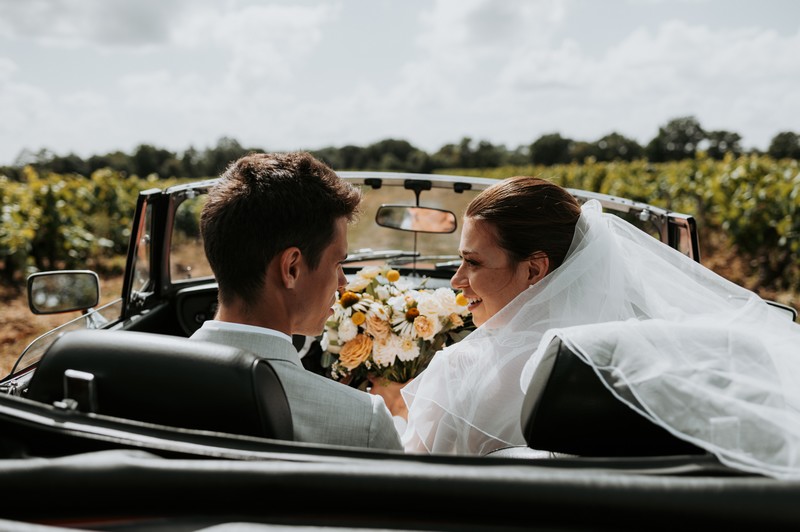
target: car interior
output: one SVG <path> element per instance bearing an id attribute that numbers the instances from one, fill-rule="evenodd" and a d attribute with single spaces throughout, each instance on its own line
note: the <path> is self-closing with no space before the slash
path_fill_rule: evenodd
<path id="1" fill-rule="evenodd" d="M 269 360 L 235 348 L 144 332 L 97 330 L 70 331 L 58 338 L 46 352 L 32 378 L 24 397 L 61 408 L 176 427 L 285 440 L 293 439 L 292 419 L 283 387 Z"/>

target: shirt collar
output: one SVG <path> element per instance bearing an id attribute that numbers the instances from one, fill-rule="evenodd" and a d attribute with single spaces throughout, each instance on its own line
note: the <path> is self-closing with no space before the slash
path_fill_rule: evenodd
<path id="1" fill-rule="evenodd" d="M 246 324 L 214 320 L 208 320 L 203 323 L 202 328 L 212 330 L 222 330 L 246 332 L 269 335 L 282 338 L 291 343 L 292 343 L 292 338 L 283 332 L 268 328 Z"/>

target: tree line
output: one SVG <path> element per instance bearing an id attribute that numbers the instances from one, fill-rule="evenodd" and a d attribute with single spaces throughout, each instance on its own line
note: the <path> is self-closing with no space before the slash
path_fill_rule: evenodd
<path id="1" fill-rule="evenodd" d="M 657 135 L 645 146 L 614 131 L 593 142 L 579 141 L 554 133 L 544 134 L 530 144 L 511 149 L 484 140 L 476 141 L 466 136 L 458 144 L 446 144 L 432 155 L 404 140 L 386 139 L 364 147 L 349 145 L 308 151 L 338 170 L 372 170 L 428 173 L 447 168 L 494 168 L 507 166 L 542 165 L 546 166 L 575 163 L 647 160 L 653 164 L 694 158 L 700 152 L 715 160 L 722 160 L 727 153 L 733 156 L 766 154 L 775 159 L 800 159 L 800 134 L 788 131 L 778 133 L 772 138 L 768 150 L 762 153 L 755 149 L 745 150 L 741 145 L 741 137 L 738 133 L 722 130 L 706 131 L 694 116 L 674 118 L 659 128 Z M 214 147 L 202 150 L 190 147 L 181 154 L 146 144 L 139 145 L 131 155 L 118 151 L 84 159 L 74 154 L 58 155 L 44 149 L 36 153 L 22 152 L 13 166 L 0 167 L 0 173 L 13 181 L 22 181 L 24 166 L 32 166 L 38 173 L 76 174 L 87 176 L 100 169 L 108 168 L 125 175 L 145 177 L 153 175 L 163 178 L 204 177 L 219 175 L 229 163 L 247 153 L 265 151 L 261 148 L 244 147 L 235 139 L 223 136 Z"/>
<path id="2" fill-rule="evenodd" d="M 736 157 L 729 153 L 720 161 L 703 152 L 692 158 L 654 164 L 644 159 L 628 162 L 586 162 L 582 164 L 530 165 L 467 169 L 443 169 L 441 173 L 454 173 L 500 179 L 512 175 L 540 175 L 564 187 L 616 196 L 695 216 L 703 255 L 710 250 L 711 262 L 703 261 L 714 270 L 714 264 L 738 275 L 729 279 L 754 290 L 800 291 L 800 172 L 800 159 L 774 159 L 767 155 L 744 155 Z M 103 275 L 118 274 L 124 269 L 133 213 L 140 191 L 155 187 L 164 188 L 197 178 L 161 178 L 154 173 L 141 178 L 105 168 L 85 176 L 75 173 L 38 172 L 31 166 L 25 166 L 19 182 L 0 174 L 0 286 L 24 289 L 24 277 L 35 270 L 89 268 Z M 196 216 L 175 219 L 176 226 L 196 222 Z M 740 266 L 728 269 L 731 258 Z M 714 250 L 725 250 L 716 259 Z"/>

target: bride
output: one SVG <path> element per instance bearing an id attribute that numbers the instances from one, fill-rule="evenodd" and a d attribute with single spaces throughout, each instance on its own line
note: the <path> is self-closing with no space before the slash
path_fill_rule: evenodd
<path id="1" fill-rule="evenodd" d="M 506 446 L 525 445 L 519 418 L 526 389 L 548 342 L 557 336 L 590 366 L 620 400 L 679 437 L 704 448 L 732 467 L 778 476 L 800 476 L 800 327 L 753 293 L 730 282 L 616 216 L 605 213 L 594 199 L 580 206 L 565 189 L 539 178 L 520 176 L 500 181 L 475 198 L 465 212 L 460 248 L 463 261 L 450 283 L 466 295 L 477 329 L 465 339 L 438 352 L 428 368 L 401 389 L 407 411 L 407 425 L 402 437 L 406 452 L 481 454 Z M 392 405 L 398 390 L 372 386 Z M 402 406 L 393 412 L 403 415 Z"/>

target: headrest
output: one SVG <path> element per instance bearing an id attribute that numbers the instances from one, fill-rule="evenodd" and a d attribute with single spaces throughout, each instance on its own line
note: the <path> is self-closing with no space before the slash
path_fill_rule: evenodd
<path id="1" fill-rule="evenodd" d="M 32 378 L 26 394 L 29 399 L 51 404 L 70 398 L 78 400 L 78 410 L 169 426 L 289 440 L 293 438 L 292 419 L 283 387 L 270 362 L 251 353 L 231 347 L 166 335 L 140 332 L 100 330 L 82 330 L 64 333 L 46 350 Z"/>
<path id="2" fill-rule="evenodd" d="M 644 417 L 618 399 L 602 382 L 593 369 L 564 345 L 559 337 L 555 337 L 549 345 L 528 387 L 521 414 L 521 424 L 526 442 L 532 449 L 585 456 L 658 456 L 688 454 L 705 454 L 704 450 L 679 438 Z"/>

